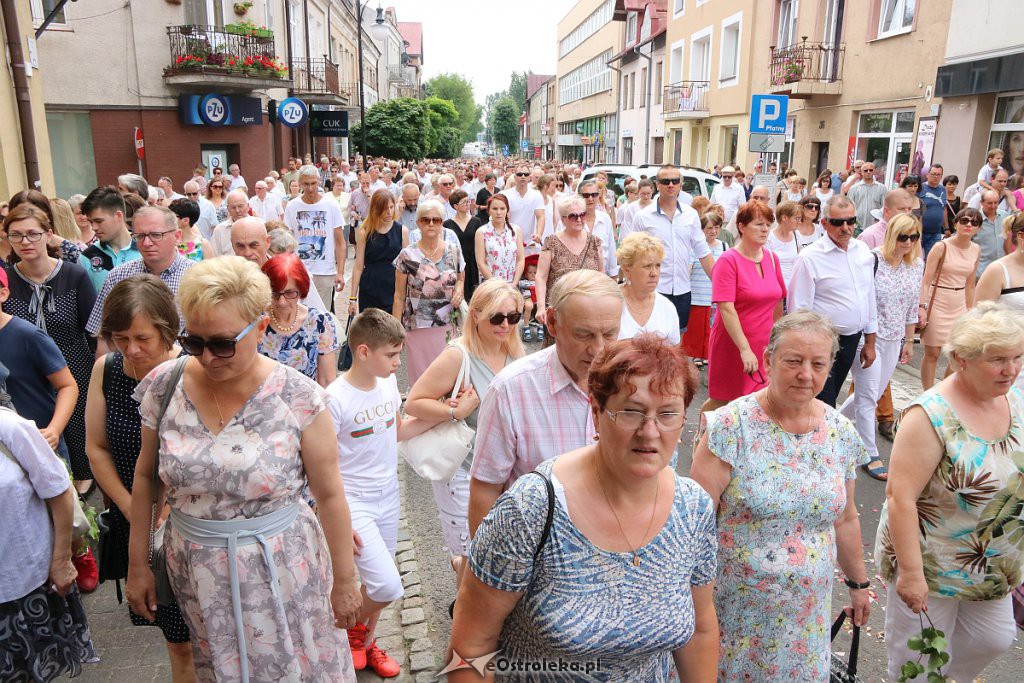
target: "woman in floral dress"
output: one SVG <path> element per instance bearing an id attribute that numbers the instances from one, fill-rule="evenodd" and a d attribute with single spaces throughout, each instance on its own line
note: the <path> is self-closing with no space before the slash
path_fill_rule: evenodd
<path id="1" fill-rule="evenodd" d="M 494 194 L 487 201 L 487 209 L 490 219 L 488 223 L 477 230 L 475 236 L 475 255 L 481 282 L 494 276 L 513 284 L 518 284 L 524 269 L 525 256 L 521 229 L 508 222 L 509 210 L 509 202 L 503 194 Z"/>
<path id="2" fill-rule="evenodd" d="M 868 458 L 852 425 L 832 408 L 814 398 L 826 381 L 838 344 L 835 326 L 821 315 L 803 309 L 780 319 L 774 326 L 764 356 L 768 387 L 737 399 L 707 416 L 706 431 L 695 448 L 691 476 L 706 489 L 718 506 L 718 573 L 714 596 L 720 631 L 719 681 L 828 681 L 830 660 L 829 639 L 832 581 L 837 560 L 850 588 L 854 624 L 865 625 L 869 611 L 868 586 L 854 491 L 856 468 Z"/>
<path id="3" fill-rule="evenodd" d="M 255 264 L 236 256 L 225 256 L 195 265 L 182 280 L 178 294 L 186 330 L 180 346 L 193 357 L 161 364 L 142 381 L 136 391 L 143 425 L 142 445 L 133 485 L 131 519 L 150 520 L 154 465 L 159 465 L 160 484 L 171 510 L 164 535 L 169 580 L 192 637 L 196 676 L 198 681 L 356 681 L 345 629 L 354 626 L 361 600 L 354 570 L 351 523 L 338 466 L 337 444 L 321 387 L 307 377 L 256 352 L 267 323 L 264 312 L 270 301 L 270 284 Z M 132 611 L 151 620 L 156 598 L 155 580 L 149 564 L 149 524 L 132 524 L 126 594 Z M 300 495 L 307 482 L 322 515 L 319 520 Z M 168 392 L 170 397 L 161 420 L 158 415 Z"/>

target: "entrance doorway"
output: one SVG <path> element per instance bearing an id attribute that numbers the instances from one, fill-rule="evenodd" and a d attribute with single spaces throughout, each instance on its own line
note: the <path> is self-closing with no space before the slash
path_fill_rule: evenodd
<path id="1" fill-rule="evenodd" d="M 823 171 L 828 168 L 829 142 L 818 142 L 813 145 L 815 145 L 815 157 L 816 161 L 812 176 L 808 176 L 809 186 L 814 182 L 812 179 L 817 179 Z"/>
<path id="2" fill-rule="evenodd" d="M 875 163 L 877 179 L 888 187 L 893 187 L 906 173 L 910 160 L 911 143 L 914 131 L 915 113 L 912 109 L 907 111 L 886 111 L 863 113 L 859 117 L 856 158 Z"/>

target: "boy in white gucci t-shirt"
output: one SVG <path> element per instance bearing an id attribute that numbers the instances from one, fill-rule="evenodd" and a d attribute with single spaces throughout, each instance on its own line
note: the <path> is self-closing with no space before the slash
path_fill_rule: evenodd
<path id="1" fill-rule="evenodd" d="M 400 509 L 399 486 L 397 478 L 397 443 L 427 430 L 431 425 L 412 418 L 403 419 L 400 412 L 401 399 L 395 375 L 406 333 L 400 322 L 382 310 L 369 308 L 354 319 L 348 329 L 348 342 L 352 355 L 352 367 L 327 388 L 329 410 L 334 421 L 339 442 L 339 461 L 355 537 L 355 562 L 360 575 L 363 603 L 356 627 L 348 631 L 354 667 L 360 670 L 368 665 L 380 676 L 390 678 L 400 674 L 400 667 L 372 638 L 377 620 L 382 609 L 403 595 L 404 590 L 394 558 Z"/>

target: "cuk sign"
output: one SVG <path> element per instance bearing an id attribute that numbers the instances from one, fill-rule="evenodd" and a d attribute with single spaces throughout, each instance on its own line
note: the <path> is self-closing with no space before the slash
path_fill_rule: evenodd
<path id="1" fill-rule="evenodd" d="M 311 111 L 309 114 L 309 120 L 311 128 L 311 134 L 315 137 L 348 137 L 349 131 L 348 112 L 344 111 Z"/>

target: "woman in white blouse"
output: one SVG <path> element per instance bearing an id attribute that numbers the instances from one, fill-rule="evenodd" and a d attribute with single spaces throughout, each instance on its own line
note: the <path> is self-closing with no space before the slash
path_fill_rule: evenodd
<path id="1" fill-rule="evenodd" d="M 661 264 L 665 256 L 663 244 L 659 239 L 646 233 L 632 233 L 623 240 L 616 253 L 620 269 L 626 280 L 621 286 L 625 301 L 622 313 L 618 339 L 632 338 L 643 332 L 659 333 L 672 345 L 680 344 L 680 321 L 674 305 L 664 296 L 656 291 L 660 276 Z"/>

